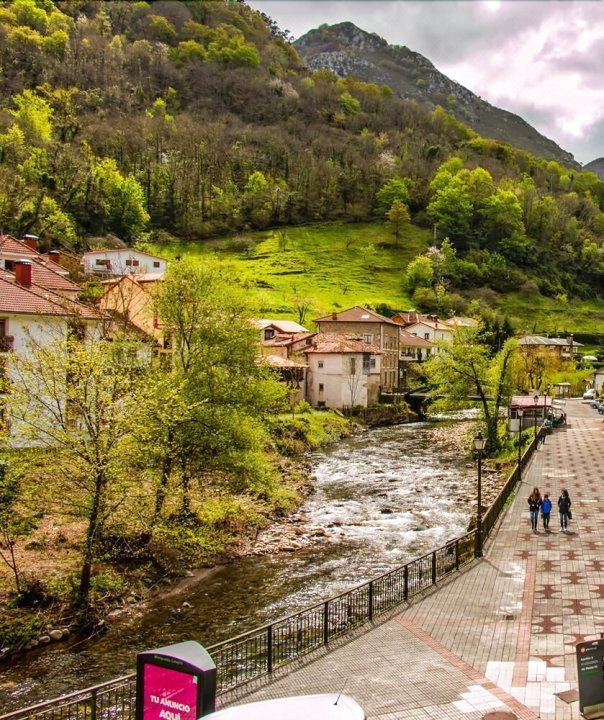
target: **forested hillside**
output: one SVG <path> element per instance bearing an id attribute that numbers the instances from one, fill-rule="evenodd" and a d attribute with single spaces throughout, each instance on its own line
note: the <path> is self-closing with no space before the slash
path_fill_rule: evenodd
<path id="1" fill-rule="evenodd" d="M 397 99 L 389 87 L 304 70 L 295 50 L 274 23 L 242 3 L 200 2 L 51 2 L 47 0 L 17 0 L 0 4 L 2 107 L 0 114 L 0 226 L 13 233 L 34 232 L 47 244 L 81 248 L 110 233 L 126 241 L 183 239 L 197 240 L 254 229 L 331 220 L 383 220 L 397 200 L 403 206 L 391 222 L 399 226 L 408 220 L 432 229 L 438 242 L 449 236 L 455 257 L 435 267 L 428 289 L 440 284 L 462 290 L 487 284 L 501 292 L 524 286 L 528 292 L 593 296 L 603 291 L 604 184 L 597 176 L 529 155 L 500 141 L 482 138 L 440 107 L 429 113 L 414 102 Z"/>

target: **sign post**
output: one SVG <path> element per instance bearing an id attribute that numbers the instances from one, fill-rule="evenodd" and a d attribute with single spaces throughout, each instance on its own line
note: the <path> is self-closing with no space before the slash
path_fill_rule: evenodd
<path id="1" fill-rule="evenodd" d="M 216 666 L 209 654 L 199 643 L 192 640 L 137 654 L 136 702 L 136 720 L 194 720 L 215 711 L 216 679 Z"/>
<path id="2" fill-rule="evenodd" d="M 576 652 L 580 711 L 584 717 L 593 720 L 597 718 L 604 718 L 604 639 L 600 639 L 576 644 Z"/>

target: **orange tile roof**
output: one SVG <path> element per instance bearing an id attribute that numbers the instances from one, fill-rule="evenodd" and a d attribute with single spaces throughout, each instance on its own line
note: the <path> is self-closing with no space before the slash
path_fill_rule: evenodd
<path id="1" fill-rule="evenodd" d="M 401 329 L 400 334 L 399 342 L 401 347 L 424 347 L 429 348 L 434 347 L 434 343 L 414 335 Z"/>
<path id="2" fill-rule="evenodd" d="M 79 302 L 65 298 L 50 291 L 34 286 L 27 288 L 10 281 L 5 277 L 0 277 L 0 313 L 15 314 L 28 314 L 66 316 L 79 316 L 86 319 L 99 320 L 103 317 L 99 312 Z"/>
<path id="3" fill-rule="evenodd" d="M 389 324 L 398 325 L 394 321 L 366 308 L 359 306 L 355 306 L 346 310 L 329 315 L 315 320 L 315 323 L 332 321 L 333 322 L 341 321 L 346 322 L 383 322 Z"/>
<path id="4" fill-rule="evenodd" d="M 80 293 L 81 289 L 77 284 L 48 266 L 32 258 L 31 261 L 31 272 L 32 284 L 41 288 L 59 292 Z M 15 278 L 13 273 L 9 271 L 1 270 L 2 276 L 10 280 Z"/>
<path id="5" fill-rule="evenodd" d="M 8 253 L 14 255 L 28 256 L 28 260 L 32 257 L 40 257 L 41 254 L 26 245 L 22 242 L 9 235 L 0 234 L 0 252 Z"/>
<path id="6" fill-rule="evenodd" d="M 343 353 L 359 353 L 382 354 L 381 350 L 377 346 L 343 335 L 319 335 L 310 347 L 301 349 L 304 354 L 315 353 L 332 353 L 336 354 Z"/>

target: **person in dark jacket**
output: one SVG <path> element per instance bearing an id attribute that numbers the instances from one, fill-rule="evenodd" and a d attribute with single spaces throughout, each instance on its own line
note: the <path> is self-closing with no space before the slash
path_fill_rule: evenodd
<path id="1" fill-rule="evenodd" d="M 567 530 L 570 509 L 572 504 L 567 489 L 562 489 L 561 494 L 558 500 L 558 505 L 560 521 L 560 532 L 566 532 Z"/>
<path id="2" fill-rule="evenodd" d="M 535 534 L 537 533 L 537 528 L 539 512 L 542 502 L 541 494 L 538 488 L 534 487 L 528 498 L 528 503 L 532 529 Z"/>

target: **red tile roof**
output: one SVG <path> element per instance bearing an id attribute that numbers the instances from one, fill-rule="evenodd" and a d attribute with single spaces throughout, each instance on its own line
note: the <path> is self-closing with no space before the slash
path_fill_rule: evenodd
<path id="1" fill-rule="evenodd" d="M 67 278 L 50 267 L 32 258 L 31 261 L 31 272 L 32 284 L 41 288 L 58 292 L 80 293 L 81 289 L 78 285 Z M 10 280 L 14 279 L 14 273 L 0 269 L 1 276 Z"/>
<path id="2" fill-rule="evenodd" d="M 79 302 L 65 298 L 50 291 L 34 286 L 27 288 L 10 281 L 5 276 L 0 278 L 0 313 L 13 314 L 26 314 L 68 316 L 79 316 L 85 319 L 99 320 L 103 317 L 99 312 Z"/>
<path id="3" fill-rule="evenodd" d="M 401 328 L 400 333 L 399 343 L 401 347 L 421 347 L 430 348 L 434 347 L 434 343 L 414 335 L 402 329 Z"/>
<path id="4" fill-rule="evenodd" d="M 7 254 L 26 256 L 30 259 L 33 257 L 39 258 L 40 254 L 20 241 L 9 235 L 0 234 L 0 252 L 9 253 Z"/>
<path id="5" fill-rule="evenodd" d="M 345 353 L 361 353 L 382 354 L 381 350 L 377 346 L 343 335 L 332 335 L 324 334 L 317 337 L 310 347 L 301 349 L 304 354 L 317 353 L 332 353 L 336 354 Z"/>
<path id="6" fill-rule="evenodd" d="M 341 321 L 344 322 L 382 322 L 395 325 L 398 325 L 390 319 L 383 316 L 371 310 L 358 306 L 336 313 L 336 311 L 330 315 L 314 320 L 315 323 L 332 321 L 333 322 Z"/>

